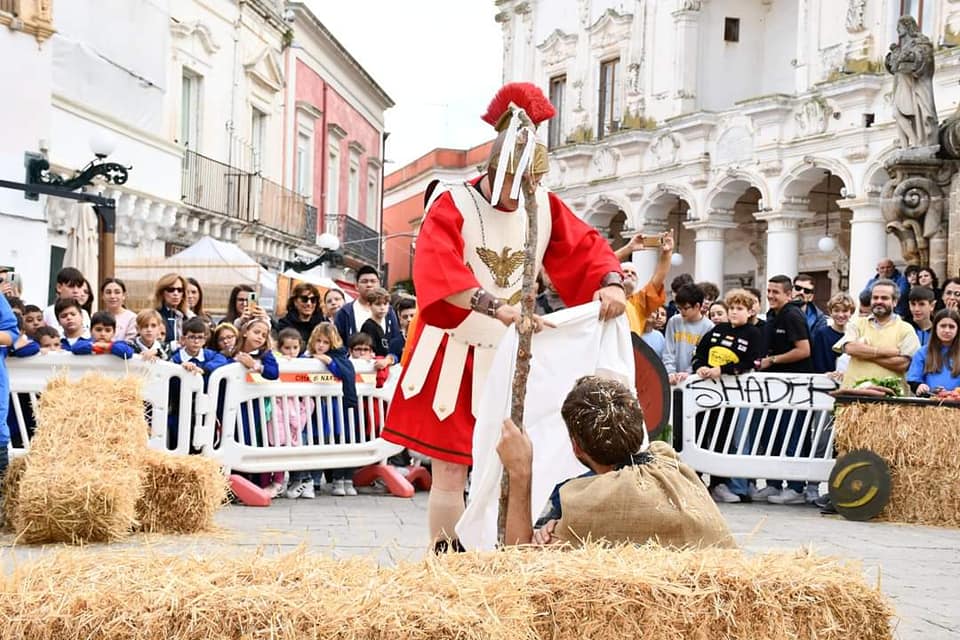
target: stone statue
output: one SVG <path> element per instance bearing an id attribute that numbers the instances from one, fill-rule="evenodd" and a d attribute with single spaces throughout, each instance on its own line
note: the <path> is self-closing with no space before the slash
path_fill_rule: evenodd
<path id="1" fill-rule="evenodd" d="M 898 21 L 897 32 L 900 37 L 899 43 L 892 44 L 884 62 L 887 69 L 894 77 L 893 100 L 893 112 L 902 149 L 937 146 L 938 134 L 938 122 L 935 105 L 932 80 L 934 72 L 934 50 L 931 40 L 921 32 L 914 18 L 910 16 L 901 16 Z"/>

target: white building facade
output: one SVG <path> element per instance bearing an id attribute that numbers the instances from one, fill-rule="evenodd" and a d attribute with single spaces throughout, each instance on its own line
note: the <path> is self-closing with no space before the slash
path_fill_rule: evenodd
<path id="1" fill-rule="evenodd" d="M 818 283 L 818 302 L 839 290 L 859 291 L 874 273 L 877 260 L 887 256 L 902 264 L 899 241 L 887 234 L 880 208 L 880 190 L 888 177 L 883 164 L 895 153 L 897 136 L 890 108 L 893 79 L 883 68 L 883 58 L 895 38 L 898 16 L 911 13 L 936 46 L 935 93 L 940 120 L 953 113 L 960 99 L 960 48 L 955 47 L 960 31 L 960 2 L 951 0 L 496 0 L 504 41 L 504 81 L 533 80 L 548 93 L 560 113 L 541 134 L 551 142 L 551 169 L 545 182 L 590 223 L 607 233 L 616 246 L 633 231 L 679 230 L 678 249 L 685 259 L 673 272 L 689 271 L 697 281 L 715 281 L 723 290 L 737 285 L 760 286 L 772 275 L 810 273 Z M 655 252 L 639 252 L 634 258 L 652 271 Z"/>

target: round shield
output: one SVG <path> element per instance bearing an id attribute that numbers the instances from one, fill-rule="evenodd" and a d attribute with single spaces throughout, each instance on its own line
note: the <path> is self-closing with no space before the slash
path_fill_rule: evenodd
<path id="1" fill-rule="evenodd" d="M 643 412 L 646 429 L 651 440 L 657 439 L 668 423 L 670 418 L 670 387 L 665 369 L 661 359 L 651 347 L 641 338 L 635 334 L 631 333 L 634 350 L 635 374 L 635 382 L 639 403 Z"/>
<path id="2" fill-rule="evenodd" d="M 829 478 L 829 492 L 830 498 L 837 511 L 846 519 L 857 521 L 866 521 L 878 515 L 889 501 L 891 488 L 891 476 L 889 468 L 885 460 L 874 452 L 867 450 L 856 450 L 843 455 L 837 459 Z"/>

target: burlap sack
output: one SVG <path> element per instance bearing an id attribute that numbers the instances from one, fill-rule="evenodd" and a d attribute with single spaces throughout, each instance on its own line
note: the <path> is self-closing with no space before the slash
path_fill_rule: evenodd
<path id="1" fill-rule="evenodd" d="M 578 547 L 584 539 L 639 543 L 655 541 L 664 546 L 680 548 L 687 547 L 736 547 L 728 527 L 702 481 L 690 467 L 680 462 L 675 451 L 667 443 L 656 441 L 650 447 L 651 461 L 601 475 L 570 480 L 560 488 L 562 517 L 555 529 L 555 537 Z"/>

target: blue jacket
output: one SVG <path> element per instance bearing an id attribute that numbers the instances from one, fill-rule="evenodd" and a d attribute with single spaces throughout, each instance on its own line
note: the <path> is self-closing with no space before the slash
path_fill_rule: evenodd
<path id="1" fill-rule="evenodd" d="M 820 328 L 827 325 L 827 317 L 813 302 L 806 304 L 805 317 L 809 333 L 812 336 Z"/>
<path id="2" fill-rule="evenodd" d="M 29 357 L 38 354 L 40 351 L 39 343 L 31 339 L 20 348 L 11 348 L 9 355 L 13 357 Z"/>
<path id="3" fill-rule="evenodd" d="M 169 361 L 180 366 L 186 362 L 190 362 L 200 367 L 203 372 L 205 377 L 217 369 L 231 362 L 218 352 L 204 348 L 201 353 L 202 357 L 190 357 L 182 348 L 174 352 Z"/>
<path id="4" fill-rule="evenodd" d="M 900 291 L 900 295 L 895 310 L 898 315 L 902 318 L 910 317 L 909 310 L 909 302 L 908 298 L 910 289 L 910 286 L 904 274 L 895 268 L 893 275 L 890 279 L 898 284 Z M 877 274 L 868 281 L 864 291 L 870 291 L 874 283 L 879 277 Z"/>
<path id="5" fill-rule="evenodd" d="M 78 338 L 71 344 L 68 338 L 61 338 L 61 346 L 62 350 L 72 353 L 75 355 L 89 355 L 93 353 L 93 343 L 91 339 L 82 337 Z"/>
<path id="6" fill-rule="evenodd" d="M 10 440 L 10 433 L 7 421 L 9 409 L 10 391 L 8 374 L 6 369 L 5 360 L 9 347 L 1 347 L 0 352 L 0 446 L 6 447 Z M 9 334 L 12 341 L 15 342 L 19 336 L 17 319 L 5 296 L 0 295 L 0 330 Z"/>
<path id="7" fill-rule="evenodd" d="M 931 390 L 941 387 L 949 392 L 960 386 L 960 376 L 956 377 L 952 375 L 950 359 L 946 357 L 947 349 L 943 348 L 943 357 L 944 363 L 940 371 L 929 373 L 924 372 L 930 346 L 917 351 L 913 356 L 906 377 L 907 383 L 918 384 L 923 383 L 929 386 Z"/>
<path id="8" fill-rule="evenodd" d="M 342 387 L 344 411 L 358 408 L 358 398 L 356 390 L 356 372 L 345 347 L 341 347 L 327 351 L 326 355 L 332 358 L 332 362 L 327 365 L 328 370 L 341 381 Z M 321 439 L 318 427 L 316 411 L 311 419 L 311 427 L 313 431 L 313 441 L 319 443 L 323 442 L 330 443 L 332 434 L 339 438 L 343 435 L 343 418 L 340 414 L 339 405 L 334 402 L 329 412 L 332 417 L 333 425 L 328 415 L 327 398 L 318 398 L 318 412 L 321 417 L 323 435 Z M 304 428 L 303 441 L 308 442 L 307 432 Z"/>
<path id="9" fill-rule="evenodd" d="M 399 361 L 403 349 L 404 341 L 395 310 L 390 306 L 386 318 L 386 328 L 385 337 L 387 341 L 392 355 Z M 358 331 L 356 327 L 356 318 L 354 310 L 355 301 L 342 306 L 334 318 L 334 323 L 345 345 L 349 343 L 349 338 Z"/>
<path id="10" fill-rule="evenodd" d="M 833 350 L 833 345 L 842 338 L 844 334 L 825 323 L 813 333 L 811 343 L 811 355 L 814 373 L 828 373 L 836 370 L 836 361 L 839 354 Z"/>

